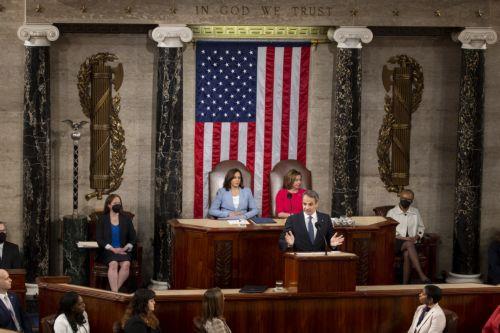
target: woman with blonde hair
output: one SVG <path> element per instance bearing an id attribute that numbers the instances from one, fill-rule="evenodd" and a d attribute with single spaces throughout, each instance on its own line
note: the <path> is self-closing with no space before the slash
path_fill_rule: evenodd
<path id="1" fill-rule="evenodd" d="M 203 313 L 202 318 L 195 318 L 195 326 L 198 332 L 213 333 L 232 333 L 223 316 L 224 306 L 224 296 L 220 288 L 216 287 L 207 290 L 204 294 L 202 308 Z"/>

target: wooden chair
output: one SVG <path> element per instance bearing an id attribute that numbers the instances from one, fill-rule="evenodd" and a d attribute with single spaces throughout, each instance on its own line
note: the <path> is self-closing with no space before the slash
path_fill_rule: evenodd
<path id="1" fill-rule="evenodd" d="M 96 288 L 107 289 L 109 286 L 107 277 L 108 267 L 107 265 L 99 261 L 99 249 L 91 249 L 89 255 L 89 267 L 90 287 Z M 129 291 L 142 287 L 142 246 L 138 241 L 132 251 L 132 260 L 130 266 L 130 274 L 128 280 L 124 283 L 125 288 Z M 97 223 L 99 223 L 99 217 L 103 214 L 100 212 L 95 212 L 90 215 L 90 219 L 88 231 L 88 240 L 96 240 L 96 231 Z M 123 212 L 132 220 L 135 214 L 128 212 Z"/>
<path id="2" fill-rule="evenodd" d="M 437 247 L 440 240 L 440 235 L 433 233 L 425 233 L 419 242 L 415 246 L 419 256 L 420 265 L 425 274 L 432 280 L 436 280 L 437 258 Z M 395 270 L 395 274 L 397 277 L 401 275 L 403 264 L 403 258 L 400 256 L 395 256 L 394 266 Z M 381 206 L 373 208 L 375 215 L 380 216 L 386 216 L 389 210 L 395 206 Z M 414 278 L 418 280 L 416 272 L 412 267 L 411 281 Z"/>
<path id="3" fill-rule="evenodd" d="M 41 321 L 40 325 L 41 327 L 41 332 L 46 333 L 54 333 L 54 326 L 55 320 L 57 316 L 56 314 L 53 314 L 42 318 Z"/>
<path id="4" fill-rule="evenodd" d="M 454 312 L 448 309 L 442 308 L 446 318 L 446 325 L 444 331 L 443 329 L 443 333 L 454 333 L 458 332 L 458 315 Z"/>
<path id="5" fill-rule="evenodd" d="M 277 163 L 272 170 L 270 174 L 270 200 L 272 211 L 272 215 L 275 216 L 276 214 L 276 196 L 280 189 L 283 188 L 283 179 L 289 170 L 294 169 L 300 172 L 302 176 L 302 187 L 306 189 L 312 189 L 312 182 L 311 171 L 304 166 L 298 161 L 289 159 L 290 160 L 283 160 Z"/>

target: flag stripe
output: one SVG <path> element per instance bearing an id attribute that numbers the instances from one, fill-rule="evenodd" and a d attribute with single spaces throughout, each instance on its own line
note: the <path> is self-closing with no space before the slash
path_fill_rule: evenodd
<path id="1" fill-rule="evenodd" d="M 300 85 L 299 108 L 298 136 L 297 141 L 301 143 L 301 144 L 297 146 L 297 160 L 301 162 L 304 166 L 306 162 L 306 153 L 307 131 L 307 113 L 308 107 L 309 77 L 310 52 L 310 48 L 302 48 L 302 52 L 300 68 Z"/>
<path id="2" fill-rule="evenodd" d="M 230 132 L 229 137 L 230 141 L 229 152 L 230 150 L 229 159 L 232 160 L 238 160 L 238 153 L 240 149 L 238 144 L 239 138 L 239 124 L 244 124 L 242 123 L 230 123 Z"/>
<path id="3" fill-rule="evenodd" d="M 290 95 L 291 65 L 291 61 L 292 49 L 289 47 L 284 48 L 283 71 L 283 87 L 282 110 L 282 118 L 281 139 L 280 160 L 284 160 L 288 159 L 288 148 L 290 121 Z"/>
<path id="4" fill-rule="evenodd" d="M 195 160 L 199 160 L 203 161 L 204 145 L 204 127 L 205 123 L 201 122 L 196 122 L 195 127 L 195 147 L 194 152 L 195 156 Z M 193 212 L 194 216 L 203 216 L 203 206 L 204 200 L 203 195 L 203 191 L 195 190 L 194 192 L 195 196 L 194 201 Z M 195 163 L 195 185 L 194 183 L 195 189 L 203 189 L 204 175 L 204 167 L 205 163 Z"/>
<path id="5" fill-rule="evenodd" d="M 228 159 L 241 161 L 253 175 L 253 183 L 245 181 L 245 185 L 252 188 L 256 202 L 263 216 L 270 216 L 269 174 L 275 164 L 284 159 L 296 159 L 305 164 L 306 151 L 310 50 L 309 46 L 296 46 L 288 44 L 284 46 L 270 44 L 260 45 L 249 43 L 220 43 L 198 42 L 197 46 L 196 87 L 195 164 L 194 218 L 206 216 L 209 202 L 208 173 L 220 162 Z"/>

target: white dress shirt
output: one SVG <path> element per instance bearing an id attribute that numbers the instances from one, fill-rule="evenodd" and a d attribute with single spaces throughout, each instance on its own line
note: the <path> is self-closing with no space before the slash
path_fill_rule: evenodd
<path id="1" fill-rule="evenodd" d="M 4 243 L 1 243 L 0 246 L 0 261 L 3 257 L 3 255 Z"/>
<path id="2" fill-rule="evenodd" d="M 306 230 L 308 230 L 309 216 L 312 216 L 312 222 L 314 234 L 314 238 L 316 238 L 317 230 L 315 226 L 315 223 L 318 221 L 317 214 L 315 211 L 314 214 L 310 215 L 309 215 L 304 212 L 304 217 Z"/>
<path id="3" fill-rule="evenodd" d="M 406 212 L 402 211 L 398 204 L 389 211 L 386 216 L 393 219 L 399 223 L 396 227 L 396 237 L 415 237 L 417 234 L 420 238 L 424 235 L 425 227 L 422 220 L 421 216 L 417 208 L 410 206 Z"/>

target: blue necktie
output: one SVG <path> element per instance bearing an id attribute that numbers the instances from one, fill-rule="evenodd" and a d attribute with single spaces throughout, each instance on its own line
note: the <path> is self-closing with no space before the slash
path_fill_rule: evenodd
<path id="1" fill-rule="evenodd" d="M 424 307 L 419 318 L 417 324 L 417 328 L 418 326 L 422 321 L 425 316 L 430 309 L 431 308 L 427 306 L 425 307 Z"/>
<path id="2" fill-rule="evenodd" d="M 312 223 L 312 215 L 308 215 L 308 223 L 307 227 L 308 233 L 311 243 L 314 243 L 314 227 Z"/>

